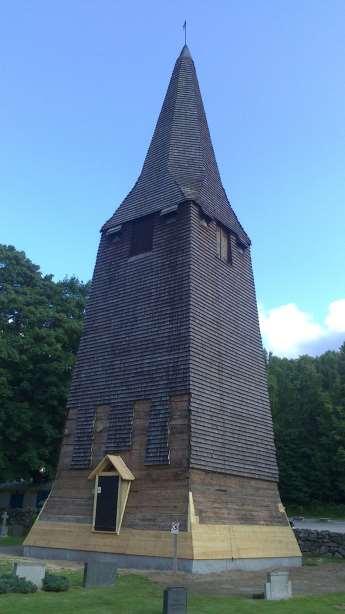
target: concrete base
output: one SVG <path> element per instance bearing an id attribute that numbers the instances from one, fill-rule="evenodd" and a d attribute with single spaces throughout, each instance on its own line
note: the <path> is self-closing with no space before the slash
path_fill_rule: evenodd
<path id="1" fill-rule="evenodd" d="M 91 561 L 110 561 L 117 564 L 119 568 L 129 569 L 171 571 L 173 568 L 173 559 L 168 557 L 163 557 L 117 554 L 76 550 L 57 548 L 48 548 L 28 545 L 23 548 L 24 556 L 36 558 L 64 560 L 84 562 Z M 301 557 L 288 557 L 236 559 L 200 560 L 178 559 L 178 570 L 180 571 L 203 574 L 217 572 L 237 570 L 250 571 L 257 571 L 285 567 L 301 567 Z"/>

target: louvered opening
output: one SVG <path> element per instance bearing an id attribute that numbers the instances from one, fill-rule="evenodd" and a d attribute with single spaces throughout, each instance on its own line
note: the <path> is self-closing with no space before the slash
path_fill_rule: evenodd
<path id="1" fill-rule="evenodd" d="M 231 264 L 232 260 L 231 253 L 231 244 L 230 235 L 224 227 L 217 224 L 217 230 L 216 228 L 217 236 L 217 254 L 220 259 L 224 262 Z"/>

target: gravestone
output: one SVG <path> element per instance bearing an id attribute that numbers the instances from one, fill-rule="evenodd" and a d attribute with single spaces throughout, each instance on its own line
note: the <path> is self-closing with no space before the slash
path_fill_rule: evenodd
<path id="1" fill-rule="evenodd" d="M 163 610 L 163 614 L 187 614 L 187 590 L 183 587 L 170 587 L 164 590 Z"/>
<path id="2" fill-rule="evenodd" d="M 265 599 L 270 600 L 276 600 L 287 599 L 292 596 L 292 590 L 291 581 L 289 581 L 289 575 L 288 571 L 273 571 L 267 574 L 267 581 L 265 585 Z"/>
<path id="3" fill-rule="evenodd" d="M 8 533 L 8 529 L 7 522 L 9 516 L 7 512 L 5 511 L 4 511 L 1 516 L 0 536 L 1 537 L 7 537 Z"/>
<path id="4" fill-rule="evenodd" d="M 111 562 L 97 561 L 91 561 L 84 564 L 84 571 L 83 584 L 84 588 L 95 587 L 108 586 L 112 586 L 115 584 L 117 573 L 117 565 Z"/>
<path id="5" fill-rule="evenodd" d="M 16 524 L 12 524 L 9 528 L 9 534 L 12 536 L 17 537 L 21 537 L 24 535 L 25 531 L 25 529 L 23 525 Z"/>
<path id="6" fill-rule="evenodd" d="M 16 562 L 13 569 L 15 575 L 21 578 L 24 578 L 34 584 L 40 589 L 42 588 L 43 581 L 46 572 L 46 568 L 44 564 L 29 562 Z"/>

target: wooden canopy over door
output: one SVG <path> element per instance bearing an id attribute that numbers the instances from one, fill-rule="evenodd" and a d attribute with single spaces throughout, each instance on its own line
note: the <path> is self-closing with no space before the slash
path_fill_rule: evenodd
<path id="1" fill-rule="evenodd" d="M 95 479 L 93 522 L 92 529 L 95 531 L 119 533 L 121 526 L 129 493 L 131 481 L 135 479 L 133 475 L 120 456 L 110 455 L 106 455 L 88 477 L 88 479 Z"/>

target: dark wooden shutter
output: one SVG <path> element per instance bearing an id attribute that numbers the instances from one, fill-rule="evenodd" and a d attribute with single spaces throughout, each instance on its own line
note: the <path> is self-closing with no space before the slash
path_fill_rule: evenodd
<path id="1" fill-rule="evenodd" d="M 227 230 L 221 226 L 217 224 L 216 230 L 217 236 L 216 234 L 217 244 L 217 254 L 219 258 L 225 262 L 231 263 L 231 253 L 230 236 Z"/>
<path id="2" fill-rule="evenodd" d="M 228 233 L 223 229 L 225 228 L 221 228 L 221 258 L 224 262 L 228 262 Z"/>

